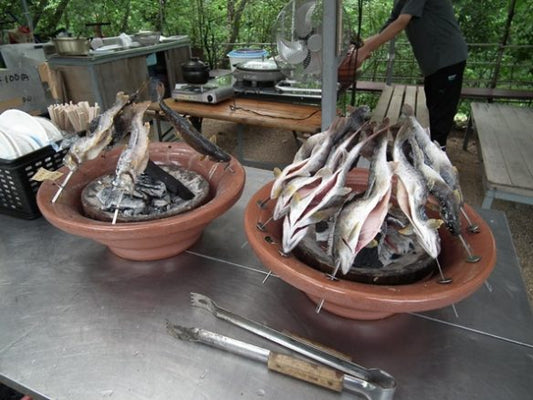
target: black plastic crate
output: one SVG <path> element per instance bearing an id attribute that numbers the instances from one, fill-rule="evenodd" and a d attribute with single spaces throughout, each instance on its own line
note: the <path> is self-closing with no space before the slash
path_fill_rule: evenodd
<path id="1" fill-rule="evenodd" d="M 13 160 L 0 159 L 0 213 L 26 219 L 34 219 L 40 216 L 41 214 L 36 203 L 36 193 L 41 183 L 30 179 L 41 167 L 51 171 L 54 171 L 63 165 L 63 158 L 67 151 L 67 149 L 56 151 L 50 145 Z"/>

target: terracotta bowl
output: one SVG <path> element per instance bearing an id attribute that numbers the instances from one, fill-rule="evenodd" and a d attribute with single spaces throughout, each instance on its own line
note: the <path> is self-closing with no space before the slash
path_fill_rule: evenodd
<path id="1" fill-rule="evenodd" d="M 473 254 L 481 256 L 481 260 L 475 263 L 467 262 L 466 252 L 458 239 L 454 237 L 443 227 L 440 231 L 442 249 L 439 260 L 446 277 L 453 280 L 448 284 L 438 283 L 439 276 L 433 276 L 414 283 L 402 285 L 377 285 L 361 283 L 341 279 L 332 281 L 324 273 L 310 267 L 291 255 L 287 257 L 280 254 L 280 249 L 282 226 L 281 220 L 268 222 L 263 232 L 256 227 L 258 222 L 267 222 L 271 216 L 276 202 L 270 201 L 261 208 L 257 203 L 268 199 L 273 181 L 259 189 L 250 200 L 245 211 L 244 224 L 249 243 L 257 256 L 264 265 L 283 280 L 303 292 L 316 304 L 323 303 L 322 307 L 332 313 L 346 318 L 367 320 L 380 319 L 399 313 L 422 311 L 441 308 L 460 301 L 478 289 L 488 277 L 493 269 L 496 261 L 495 242 L 490 228 L 478 214 L 469 206 L 465 205 L 466 211 L 473 223 L 479 224 L 480 233 L 471 233 L 464 229 L 464 235 L 472 250 Z M 368 171 L 363 169 L 356 169 L 348 176 L 348 183 L 351 187 L 362 190 L 366 187 Z"/>
<path id="2" fill-rule="evenodd" d="M 190 211 L 170 217 L 142 222 L 117 223 L 113 224 L 88 218 L 82 215 L 81 192 L 88 183 L 100 176 L 114 172 L 118 158 L 122 149 L 116 148 L 95 159 L 85 163 L 76 171 L 55 203 L 50 202 L 58 188 L 56 184 L 49 181 L 43 182 L 37 194 L 37 203 L 42 214 L 50 223 L 62 230 L 71 234 L 92 239 L 105 245 L 114 253 L 123 258 L 133 260 L 156 260 L 177 255 L 193 245 L 200 237 L 203 230 L 211 221 L 228 210 L 241 196 L 245 180 L 245 170 L 234 157 L 230 162 L 230 169 L 225 169 L 223 164 L 216 165 L 207 159 L 202 159 L 199 154 L 184 143 L 151 143 L 150 148 L 150 159 L 158 164 L 176 164 L 200 174 L 209 181 L 210 188 L 209 201 L 203 205 Z M 63 166 L 60 171 L 66 174 L 69 170 Z"/>

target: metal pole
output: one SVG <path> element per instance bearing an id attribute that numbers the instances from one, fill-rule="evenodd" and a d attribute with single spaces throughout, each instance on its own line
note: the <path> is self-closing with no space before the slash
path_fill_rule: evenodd
<path id="1" fill-rule="evenodd" d="M 338 9 L 340 6 L 340 0 L 333 1 L 323 1 L 323 8 L 322 35 L 323 36 L 322 51 L 322 75 L 321 124 L 322 130 L 327 129 L 333 120 L 335 115 L 337 95 L 337 59 L 339 55 L 336 50 L 337 49 L 336 36 L 338 20 L 337 19 Z"/>

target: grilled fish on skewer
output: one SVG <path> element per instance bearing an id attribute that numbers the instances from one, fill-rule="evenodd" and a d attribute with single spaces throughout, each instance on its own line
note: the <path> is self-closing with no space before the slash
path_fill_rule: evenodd
<path id="1" fill-rule="evenodd" d="M 309 157 L 295 163 L 293 163 L 284 168 L 280 173 L 278 173 L 271 190 L 271 198 L 276 199 L 281 193 L 284 187 L 290 179 L 299 176 L 308 176 L 314 173 L 323 167 L 333 145 L 335 133 L 343 128 L 346 123 L 346 119 L 338 117 L 333 122 L 328 131 L 331 130 L 331 133 L 325 136 L 323 141 L 314 147 Z"/>
<path id="2" fill-rule="evenodd" d="M 307 233 L 309 226 L 325 220 L 336 213 L 338 209 L 346 200 L 348 195 L 351 191 L 350 187 L 345 187 L 346 176 L 352 166 L 355 159 L 357 159 L 362 148 L 370 141 L 383 132 L 383 130 L 379 130 L 372 135 L 362 140 L 347 153 L 346 152 L 339 154 L 340 160 L 336 162 L 339 166 L 336 171 L 332 172 L 327 168 L 323 168 L 316 174 L 323 178 L 319 185 L 315 188 L 301 202 L 298 196 L 294 197 L 289 208 L 289 211 L 285 218 L 282 241 L 283 251 L 287 253 L 291 251 Z"/>
<path id="3" fill-rule="evenodd" d="M 393 149 L 393 160 L 396 162 L 395 167 L 395 174 L 398 178 L 396 186 L 396 198 L 400 208 L 408 218 L 420 244 L 429 255 L 433 258 L 437 258 L 440 251 L 440 239 L 437 230 L 440 225 L 441 221 L 427 218 L 425 210 L 428 194 L 428 190 L 419 171 L 414 168 L 409 162 L 406 157 L 403 150 L 403 145 L 408 138 L 407 133 L 408 125 L 404 124 L 399 130 L 394 142 Z"/>
<path id="4" fill-rule="evenodd" d="M 112 139 L 111 131 L 113 124 L 114 118 L 129 101 L 130 97 L 122 92 L 117 93 L 115 102 L 113 106 L 102 114 L 99 119 L 95 131 L 86 136 L 79 139 L 73 144 L 63 159 L 63 163 L 72 171 L 76 170 L 81 163 L 96 158 L 106 146 L 108 146 Z"/>
<path id="5" fill-rule="evenodd" d="M 345 275 L 352 266 L 355 259 L 360 250 L 371 242 L 380 230 L 388 211 L 392 188 L 391 184 L 392 170 L 387 158 L 387 137 L 384 132 L 379 138 L 369 169 L 369 184 L 364 196 L 344 205 L 337 219 L 334 232 L 333 254 L 335 263 L 335 270 L 340 269 Z"/>
<path id="6" fill-rule="evenodd" d="M 117 164 L 115 178 L 113 181 L 113 186 L 127 193 L 133 193 L 135 184 L 138 178 L 144 171 L 147 165 L 149 158 L 148 146 L 149 144 L 149 138 L 148 138 L 150 127 L 149 123 L 143 124 L 143 116 L 151 102 L 146 101 L 136 104 L 133 108 L 134 116 L 132 120 L 130 140 L 126 149 L 121 154 Z"/>
<path id="7" fill-rule="evenodd" d="M 429 191 L 438 201 L 440 214 L 449 231 L 454 235 L 459 235 L 461 231 L 460 217 L 459 212 L 460 206 L 452 190 L 448 185 L 436 171 L 424 162 L 424 155 L 414 137 L 410 137 L 408 141 L 411 149 L 414 167 L 420 171 L 425 181 Z"/>
<path id="8" fill-rule="evenodd" d="M 324 173 L 312 175 L 314 176 L 297 177 L 290 179 L 284 187 L 281 194 L 278 198 L 273 213 L 273 218 L 276 220 L 286 215 L 289 210 L 290 204 L 295 194 L 298 193 L 299 200 L 305 198 L 315 188 L 319 185 L 324 178 Z M 342 143 L 337 146 L 328 157 L 325 164 L 324 171 L 335 171 L 339 166 L 339 160 L 343 159 L 349 146 L 352 145 L 354 140 L 360 132 L 362 130 L 357 130 L 344 137 Z"/>
<path id="9" fill-rule="evenodd" d="M 186 119 L 166 105 L 163 100 L 164 92 L 164 86 L 162 82 L 159 81 L 154 83 L 156 86 L 155 88 L 157 92 L 157 101 L 161 109 L 177 132 L 179 132 L 184 141 L 191 147 L 199 153 L 208 157 L 213 161 L 226 163 L 230 161 L 231 157 L 217 145 L 209 140 L 194 128 L 192 124 Z"/>

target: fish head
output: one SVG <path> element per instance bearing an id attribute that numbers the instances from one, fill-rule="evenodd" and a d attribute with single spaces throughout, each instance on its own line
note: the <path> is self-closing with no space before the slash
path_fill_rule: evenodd
<path id="1" fill-rule="evenodd" d="M 286 217 L 283 223 L 283 227 L 282 246 L 283 252 L 287 254 L 291 252 L 306 235 L 309 229 L 308 225 L 304 227 L 299 227 L 294 224 L 290 224 L 290 219 Z"/>
<path id="2" fill-rule="evenodd" d="M 416 232 L 418 229 L 417 236 L 417 240 L 424 249 L 432 258 L 436 259 L 439 254 L 441 249 L 440 242 L 440 238 L 438 230 L 443 221 L 439 219 L 429 219 L 426 224 L 414 226 Z"/>
<path id="3" fill-rule="evenodd" d="M 343 274 L 347 274 L 352 266 L 356 256 L 355 250 L 355 246 L 350 245 L 349 240 L 343 237 L 337 241 L 334 249 L 335 259 L 335 266 L 336 270 L 340 270 Z"/>

